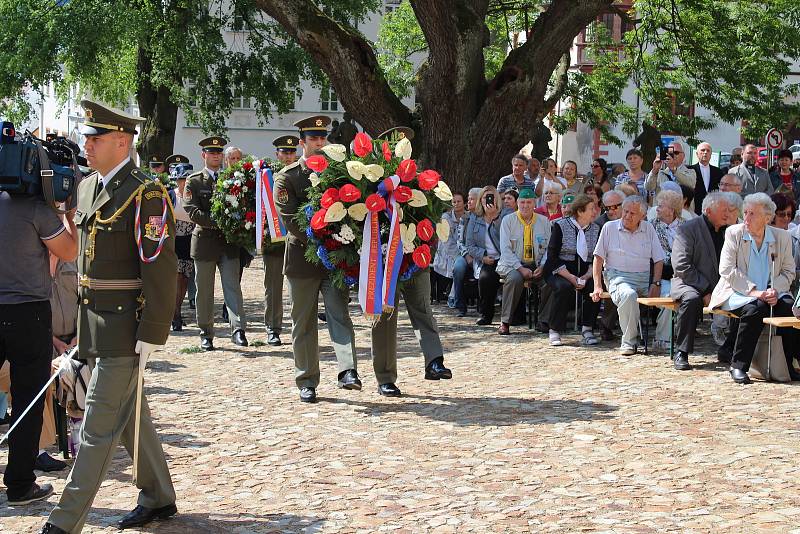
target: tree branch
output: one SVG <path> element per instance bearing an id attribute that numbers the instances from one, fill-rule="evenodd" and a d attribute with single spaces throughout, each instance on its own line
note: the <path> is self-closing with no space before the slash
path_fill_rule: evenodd
<path id="1" fill-rule="evenodd" d="M 565 53 L 562 57 L 554 74 L 556 78 L 554 87 L 550 95 L 545 99 L 544 106 L 545 110 L 551 110 L 561 98 L 568 84 L 569 78 L 569 68 L 571 61 L 570 53 Z"/>

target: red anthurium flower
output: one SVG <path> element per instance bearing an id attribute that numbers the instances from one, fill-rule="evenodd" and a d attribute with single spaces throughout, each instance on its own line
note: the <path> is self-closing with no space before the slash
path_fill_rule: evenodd
<path id="1" fill-rule="evenodd" d="M 346 184 L 339 189 L 339 198 L 341 201 L 350 203 L 355 202 L 361 198 L 361 192 L 357 187 L 352 184 Z"/>
<path id="2" fill-rule="evenodd" d="M 395 189 L 394 193 L 394 197 L 397 202 L 404 203 L 408 202 L 412 197 L 412 190 L 406 186 L 400 185 Z"/>
<path id="3" fill-rule="evenodd" d="M 355 154 L 359 157 L 364 157 L 372 151 L 373 147 L 371 138 L 366 134 L 360 131 L 355 137 L 353 143 L 353 147 Z"/>
<path id="4" fill-rule="evenodd" d="M 375 193 L 368 196 L 365 201 L 366 206 L 369 211 L 374 212 L 378 212 L 384 210 L 386 206 L 385 200 L 379 194 Z"/>
<path id="5" fill-rule="evenodd" d="M 432 259 L 430 247 L 426 244 L 422 244 L 416 248 L 412 254 L 412 259 L 417 266 L 421 269 L 428 267 Z"/>
<path id="6" fill-rule="evenodd" d="M 412 180 L 416 175 L 417 170 L 417 166 L 414 160 L 403 160 L 398 166 L 396 173 L 400 178 L 402 182 L 408 182 Z"/>
<path id="7" fill-rule="evenodd" d="M 383 156 L 386 162 L 390 161 L 392 157 L 392 154 L 389 145 L 385 140 L 382 145 L 382 148 Z"/>
<path id="8" fill-rule="evenodd" d="M 434 236 L 435 232 L 433 225 L 429 219 L 424 219 L 417 224 L 416 229 L 417 234 L 422 241 L 428 241 Z"/>
<path id="9" fill-rule="evenodd" d="M 327 210 L 323 208 L 316 212 L 311 218 L 310 225 L 313 230 L 320 230 L 326 226 L 325 217 Z"/>
<path id="10" fill-rule="evenodd" d="M 244 162 L 242 166 L 244 170 L 248 171 L 253 169 L 253 166 L 251 162 Z"/>
<path id="11" fill-rule="evenodd" d="M 320 204 L 323 208 L 327 209 L 332 205 L 339 200 L 339 191 L 335 188 L 328 188 L 323 194 L 320 200 Z"/>
<path id="12" fill-rule="evenodd" d="M 323 156 L 319 155 L 314 155 L 306 158 L 306 165 L 315 172 L 320 173 L 324 171 L 328 167 L 328 163 L 327 159 Z"/>
<path id="13" fill-rule="evenodd" d="M 440 175 L 436 171 L 430 170 L 425 170 L 420 174 L 418 178 L 419 184 L 421 190 L 430 190 L 434 188 L 438 183 L 440 179 Z"/>

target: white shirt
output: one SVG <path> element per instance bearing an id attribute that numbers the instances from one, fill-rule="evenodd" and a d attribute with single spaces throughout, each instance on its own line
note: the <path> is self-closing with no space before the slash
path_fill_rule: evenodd
<path id="1" fill-rule="evenodd" d="M 710 166 L 699 163 L 699 166 L 701 173 L 704 185 L 705 185 L 705 190 L 708 191 L 710 186 Z"/>
<path id="2" fill-rule="evenodd" d="M 206 167 L 203 169 L 215 180 L 217 179 L 219 172 L 220 171 L 214 171 Z"/>
<path id="3" fill-rule="evenodd" d="M 491 238 L 488 228 L 486 232 L 485 243 L 486 255 L 491 258 L 496 259 L 500 258 L 500 253 L 495 246 Z"/>
<path id="4" fill-rule="evenodd" d="M 108 184 L 115 175 L 123 167 L 130 161 L 130 157 L 128 157 L 120 163 L 114 168 L 105 176 L 101 175 L 98 171 L 98 184 L 101 180 L 105 189 Z"/>

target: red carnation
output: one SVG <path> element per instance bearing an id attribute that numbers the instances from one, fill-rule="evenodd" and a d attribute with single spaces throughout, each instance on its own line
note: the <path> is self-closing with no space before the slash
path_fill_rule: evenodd
<path id="1" fill-rule="evenodd" d="M 325 248 L 329 251 L 331 251 L 336 250 L 341 248 L 342 244 L 334 239 L 330 238 L 326 238 L 328 239 L 325 239 L 323 244 Z"/>
<path id="2" fill-rule="evenodd" d="M 256 219 L 256 212 L 254 211 L 247 211 L 245 214 L 245 220 L 248 222 L 255 223 Z"/>
<path id="3" fill-rule="evenodd" d="M 361 198 L 361 192 L 357 187 L 352 184 L 344 184 L 339 190 L 339 198 L 341 201 L 350 203 L 355 202 Z"/>
<path id="4" fill-rule="evenodd" d="M 314 155 L 306 158 L 306 163 L 307 167 L 318 173 L 322 172 L 328 167 L 328 163 L 327 159 L 323 156 L 319 155 Z"/>
<path id="5" fill-rule="evenodd" d="M 421 269 L 428 267 L 432 259 L 430 247 L 426 244 L 422 244 L 415 249 L 412 254 L 412 258 L 415 264 Z"/>
<path id="6" fill-rule="evenodd" d="M 373 147 L 371 138 L 365 133 L 359 132 L 355 137 L 353 143 L 353 147 L 355 154 L 359 157 L 363 157 L 370 153 Z"/>
<path id="7" fill-rule="evenodd" d="M 401 185 L 395 189 L 394 193 L 394 197 L 397 202 L 404 203 L 408 202 L 413 196 L 412 191 L 409 187 Z"/>
<path id="8" fill-rule="evenodd" d="M 327 209 L 321 209 L 315 213 L 311 218 L 310 225 L 313 230 L 320 230 L 326 226 L 325 218 L 326 212 L 327 214 Z"/>
<path id="9" fill-rule="evenodd" d="M 417 224 L 416 228 L 416 232 L 419 238 L 423 241 L 429 241 L 435 235 L 435 231 L 433 225 L 429 219 L 424 219 Z"/>
<path id="10" fill-rule="evenodd" d="M 332 205 L 339 200 L 339 191 L 335 188 L 328 188 L 323 194 L 320 201 L 321 207 L 327 209 Z"/>
<path id="11" fill-rule="evenodd" d="M 229 192 L 232 195 L 237 196 L 239 195 L 241 191 L 241 187 L 235 184 L 230 187 Z"/>
<path id="12" fill-rule="evenodd" d="M 408 182 L 414 179 L 416 175 L 417 170 L 417 166 L 414 160 L 404 160 L 399 164 L 397 168 L 396 173 L 400 178 L 402 182 Z"/>
<path id="13" fill-rule="evenodd" d="M 386 208 L 386 204 L 384 199 L 379 194 L 375 193 L 368 196 L 365 201 L 367 209 L 372 212 L 378 212 L 382 211 Z"/>
<path id="14" fill-rule="evenodd" d="M 253 168 L 253 166 L 251 162 L 244 162 L 242 166 L 243 169 L 247 171 L 252 170 Z"/>
<path id="15" fill-rule="evenodd" d="M 392 156 L 390 148 L 388 142 L 384 141 L 382 145 L 382 150 L 385 161 L 388 162 L 391 160 Z"/>
<path id="16" fill-rule="evenodd" d="M 424 170 L 419 176 L 418 180 L 420 189 L 425 190 L 430 190 L 434 188 L 438 183 L 440 179 L 440 175 L 436 171 L 430 170 Z"/>

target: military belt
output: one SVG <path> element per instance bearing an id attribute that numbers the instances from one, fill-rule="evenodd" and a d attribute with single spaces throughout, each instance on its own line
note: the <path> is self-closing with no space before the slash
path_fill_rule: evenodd
<path id="1" fill-rule="evenodd" d="M 142 283 L 141 279 L 121 279 L 117 280 L 107 279 L 94 279 L 83 275 L 79 279 L 80 286 L 95 290 L 123 290 L 142 289 Z"/>

